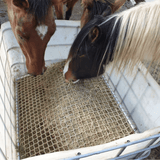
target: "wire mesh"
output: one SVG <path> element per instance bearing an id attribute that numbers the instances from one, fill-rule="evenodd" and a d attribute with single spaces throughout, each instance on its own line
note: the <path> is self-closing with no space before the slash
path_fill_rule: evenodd
<path id="1" fill-rule="evenodd" d="M 65 83 L 62 71 L 65 62 L 59 62 L 48 68 L 44 75 L 36 76 L 38 77 L 26 76 L 16 81 L 18 94 L 19 118 L 19 137 L 20 147 L 19 149 L 21 158 L 25 158 L 48 153 L 92 146 L 106 143 L 124 137 L 133 133 L 134 132 L 120 108 L 108 87 L 107 87 L 103 77 L 99 77 L 90 79 L 82 80 L 75 84 L 69 84 Z"/>
<path id="2" fill-rule="evenodd" d="M 0 160 L 12 159 L 16 159 L 17 156 L 16 151 L 16 137 L 15 133 L 16 133 L 15 119 L 15 115 L 14 100 L 13 81 L 11 77 L 11 70 L 9 65 L 9 61 L 6 47 L 4 39 L 2 35 L 3 35 L 3 33 L 0 28 Z"/>
<path id="3" fill-rule="evenodd" d="M 160 85 L 160 64 L 156 65 L 158 64 L 152 63 L 150 66 L 150 62 L 144 62 L 146 61 L 143 62 L 147 69 L 148 68 L 149 68 L 149 72 L 158 84 Z"/>

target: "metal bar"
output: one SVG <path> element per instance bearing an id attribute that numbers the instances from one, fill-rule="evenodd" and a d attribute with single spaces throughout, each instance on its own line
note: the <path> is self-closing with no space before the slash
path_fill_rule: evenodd
<path id="1" fill-rule="evenodd" d="M 6 124 L 3 120 L 3 119 L 0 114 L 0 119 L 4 126 L 4 128 L 6 132 L 7 135 L 8 133 L 8 136 L 10 139 L 13 145 L 15 146 L 15 144 L 10 134 L 9 133 L 8 128 L 7 130 Z"/>
<path id="2" fill-rule="evenodd" d="M 137 159 L 137 160 L 141 160 L 146 158 L 150 155 L 151 151 L 150 149 L 145 156 L 144 154 L 144 156 Z"/>
<path id="3" fill-rule="evenodd" d="M 124 147 L 123 147 L 116 156 L 117 157 L 119 157 L 123 152 L 126 148 L 128 146 Z M 131 141 L 128 140 L 127 142 L 129 143 Z"/>
<path id="4" fill-rule="evenodd" d="M 150 146 L 149 148 L 141 149 L 141 150 L 130 153 L 127 154 L 119 157 L 112 158 L 109 160 L 115 160 L 127 158 L 129 156 L 133 156 L 131 155 L 137 154 L 143 151 L 151 150 L 152 149 L 160 146 L 160 144 L 156 144 L 158 145 Z M 85 158 L 91 156 L 98 154 L 105 153 L 100 151 L 98 152 L 100 153 L 96 152 L 95 153 L 94 155 L 94 153 L 82 155 L 81 157 L 77 156 L 79 157 L 71 157 L 73 158 L 63 159 L 64 160 L 77 160 L 77 158 L 79 159 L 80 158 Z M 148 156 L 142 157 L 136 160 L 140 160 L 144 158 L 149 156 L 149 154 L 146 155 Z"/>
<path id="5" fill-rule="evenodd" d="M 123 152 L 126 148 L 125 146 L 124 148 L 122 148 L 116 156 L 117 157 L 119 157 Z"/>
<path id="6" fill-rule="evenodd" d="M 142 73 L 140 69 L 136 64 L 136 66 L 138 69 L 136 75 L 135 75 L 133 80 L 132 80 L 131 84 L 129 84 L 124 74 L 124 72 L 122 72 L 120 73 L 124 76 L 123 77 L 128 85 L 129 87 L 127 91 L 122 100 L 122 102 L 123 102 L 127 95 L 130 90 L 133 91 L 133 93 L 137 100 L 137 104 L 136 105 L 140 104 L 142 106 L 141 102 L 141 98 L 142 96 L 143 98 L 143 94 L 147 92 L 145 92 L 148 88 L 148 86 L 145 88 L 145 90 L 141 96 L 141 97 L 137 97 L 137 95 L 135 94 L 131 86 L 133 85 L 133 83 L 135 80 L 138 74 L 141 72 L 143 75 L 144 77 L 143 71 Z M 147 83 L 148 84 L 148 80 Z"/>
<path id="7" fill-rule="evenodd" d="M 149 140 L 154 139 L 158 137 L 159 139 L 160 135 L 160 134 L 158 134 L 153 136 L 152 136 L 144 139 L 132 142 L 129 142 L 129 143 L 114 147 L 107 149 L 103 149 L 105 150 L 98 151 L 91 153 L 86 154 L 77 156 L 70 158 L 64 159 L 67 160 L 73 160 L 81 158 L 83 158 L 91 156 L 98 154 L 99 154 L 110 151 L 115 150 L 117 149 L 126 147 L 132 145 L 143 142 Z M 158 145 L 151 146 L 148 148 L 142 149 L 138 151 L 133 152 L 122 156 L 113 158 L 114 160 L 127 157 L 128 156 L 129 156 L 140 153 L 141 152 L 152 149 L 156 147 L 160 146 L 160 144 L 156 144 Z"/>
<path id="8" fill-rule="evenodd" d="M 146 148 L 152 145 L 159 137 L 152 139 L 151 143 L 150 141 L 148 145 L 146 145 L 146 147 L 144 148 Z M 138 154 L 137 154 L 135 158 L 136 159 L 142 156 L 144 152 L 142 154 L 142 152 Z"/>
<path id="9" fill-rule="evenodd" d="M 20 156 L 19 147 L 20 143 L 19 145 L 19 114 L 18 103 L 18 99 L 17 101 L 18 97 L 18 90 L 17 83 L 15 84 L 16 86 L 16 98 L 17 96 L 16 103 L 16 119 L 17 133 L 17 138 L 18 136 L 17 141 L 17 148 L 18 148 L 17 152 L 18 160 L 20 160 Z"/>
<path id="10" fill-rule="evenodd" d="M 125 158 L 129 156 L 131 156 L 135 154 L 137 154 L 141 152 L 148 151 L 146 150 L 151 150 L 152 149 L 160 146 L 160 144 L 156 144 L 158 145 L 151 146 L 147 148 L 142 149 L 128 154 L 118 157 L 111 159 L 114 160 Z M 140 158 L 138 159 L 142 159 L 144 158 Z M 134 157 L 134 159 L 135 159 L 135 158 Z"/>
<path id="11" fill-rule="evenodd" d="M 132 118 L 130 115 L 130 114 L 126 107 L 124 103 L 121 104 L 119 98 L 120 100 L 120 97 L 119 92 L 118 94 L 116 87 L 113 92 L 113 89 L 111 87 L 112 84 L 112 86 L 114 85 L 112 81 L 108 75 L 109 74 L 105 74 L 108 76 L 106 77 L 104 74 L 103 79 L 104 79 L 107 86 L 110 90 L 111 91 L 113 96 L 117 102 L 120 108 L 127 120 L 131 127 L 134 131 L 136 133 L 138 133 L 139 132 L 137 127 Z M 110 80 L 108 81 L 107 82 L 107 78 Z M 110 82 L 111 83 L 111 84 L 111 85 L 108 83 Z"/>
<path id="12" fill-rule="evenodd" d="M 7 159 L 5 155 L 1 149 L 0 147 L 0 151 L 1 155 L 6 159 L 4 160 L 8 160 Z"/>

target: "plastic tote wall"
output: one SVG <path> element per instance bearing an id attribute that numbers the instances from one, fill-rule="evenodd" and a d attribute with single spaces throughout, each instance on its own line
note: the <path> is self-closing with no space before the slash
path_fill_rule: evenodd
<path id="1" fill-rule="evenodd" d="M 111 90 L 116 97 L 118 102 L 122 106 L 124 114 L 128 114 L 128 117 L 131 117 L 135 123 L 137 133 L 131 135 L 109 143 L 96 146 L 78 149 L 47 154 L 35 157 L 27 158 L 29 160 L 39 160 L 43 159 L 47 160 L 66 159 L 74 159 L 83 158 L 88 160 L 105 159 L 111 158 L 115 159 L 126 158 L 137 158 L 141 159 L 148 156 L 151 148 L 159 146 L 160 136 L 160 88 L 150 74 L 147 74 L 146 79 L 144 75 L 146 68 L 142 65 L 140 66 L 135 66 L 134 74 L 129 76 L 126 75 L 126 71 L 119 73 L 118 75 L 114 72 L 110 73 L 110 66 L 109 66 L 106 74 L 104 75 L 108 83 L 111 87 Z M 25 64 L 25 59 L 11 29 L 9 21 L 1 26 L 0 35 L 0 160 L 14 160 L 19 159 L 19 154 L 16 146 L 18 145 L 17 136 L 17 122 L 18 120 L 16 107 L 14 82 L 17 78 L 26 74 L 27 70 Z M 71 45 L 80 28 L 80 22 L 70 21 L 56 21 L 57 28 L 56 32 L 48 44 L 45 55 L 46 64 L 49 65 L 61 59 L 66 59 Z"/>

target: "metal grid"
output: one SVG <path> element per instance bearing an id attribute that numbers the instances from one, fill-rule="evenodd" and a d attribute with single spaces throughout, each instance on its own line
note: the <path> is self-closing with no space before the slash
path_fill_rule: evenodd
<path id="1" fill-rule="evenodd" d="M 53 64 L 53 67 L 48 68 L 44 75 L 35 77 L 27 76 L 16 81 L 18 96 L 17 94 L 19 110 L 19 135 L 20 147 L 19 149 L 21 158 L 25 158 L 52 152 L 61 151 L 103 144 L 126 136 L 134 132 L 123 113 L 119 107 L 112 94 L 102 77 L 95 78 L 81 81 L 76 84 L 69 84 L 65 83 L 62 73 L 64 62 Z"/>
<path id="2" fill-rule="evenodd" d="M 17 144 L 16 141 L 16 132 L 15 117 L 14 98 L 13 81 L 11 77 L 11 71 L 10 67 L 9 62 L 7 51 L 4 38 L 3 37 L 4 31 L 2 32 L 1 28 L 0 31 L 0 160 L 15 159 L 17 158 L 16 149 Z"/>
<path id="3" fill-rule="evenodd" d="M 147 69 L 148 67 L 149 69 L 149 71 L 152 76 L 159 85 L 160 85 L 160 63 L 159 65 L 152 63 L 151 67 L 150 64 L 150 62 L 143 62 Z"/>

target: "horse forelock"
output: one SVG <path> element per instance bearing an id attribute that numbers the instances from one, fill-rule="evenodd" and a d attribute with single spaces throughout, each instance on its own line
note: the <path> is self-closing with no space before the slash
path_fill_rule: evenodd
<path id="1" fill-rule="evenodd" d="M 33 14 L 34 15 L 36 19 L 39 24 L 43 23 L 45 20 L 45 18 L 48 13 L 49 8 L 51 5 L 51 0 L 28 0 L 29 4 L 29 10 L 28 8 L 29 13 Z"/>

